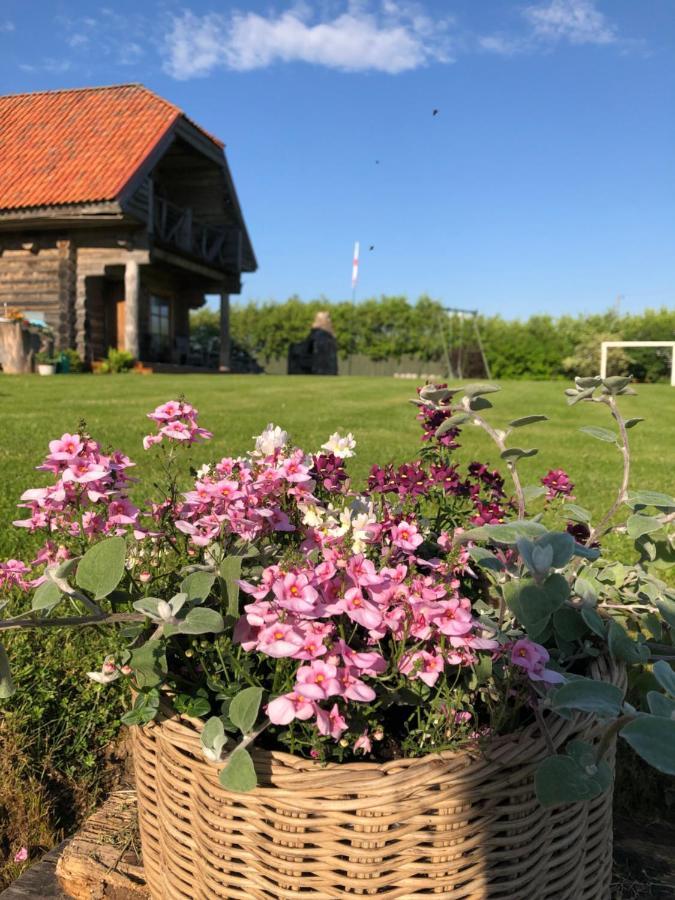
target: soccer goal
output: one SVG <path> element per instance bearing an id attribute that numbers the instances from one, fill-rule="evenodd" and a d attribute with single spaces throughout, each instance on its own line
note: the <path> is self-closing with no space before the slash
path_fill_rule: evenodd
<path id="1" fill-rule="evenodd" d="M 671 348 L 671 386 L 675 387 L 675 341 L 603 341 L 601 344 L 601 361 L 600 374 L 603 379 L 606 377 L 607 371 L 608 349 L 618 347 L 649 347 L 653 348 L 660 347 L 667 347 Z"/>

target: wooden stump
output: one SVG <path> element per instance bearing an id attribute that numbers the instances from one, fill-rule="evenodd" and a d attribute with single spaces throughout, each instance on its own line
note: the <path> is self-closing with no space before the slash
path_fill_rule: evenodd
<path id="1" fill-rule="evenodd" d="M 79 900 L 145 900 L 149 897 L 141 861 L 137 822 L 136 794 L 134 790 L 119 790 L 112 793 L 100 809 L 91 816 L 66 847 L 57 865 L 56 874 L 60 885 L 66 896 Z"/>
<path id="2" fill-rule="evenodd" d="M 9 321 L 0 321 L 0 363 L 4 372 L 10 374 L 31 373 L 33 365 L 33 348 L 32 335 L 22 327 L 20 319 Z"/>

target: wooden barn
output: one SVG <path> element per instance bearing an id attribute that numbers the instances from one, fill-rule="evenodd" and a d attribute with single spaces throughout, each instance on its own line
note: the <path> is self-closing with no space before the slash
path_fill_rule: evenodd
<path id="1" fill-rule="evenodd" d="M 228 297 L 241 291 L 241 272 L 254 272 L 257 264 L 221 142 L 190 120 L 181 110 L 138 83 L 117 86 L 0 96 L 0 314 L 5 304 L 38 314 L 54 329 L 57 349 L 75 348 L 88 363 L 104 357 L 110 347 L 127 350 L 142 363 L 182 365 L 189 362 L 189 311 L 202 306 L 206 294 L 221 295 L 221 369 L 229 368 Z"/>

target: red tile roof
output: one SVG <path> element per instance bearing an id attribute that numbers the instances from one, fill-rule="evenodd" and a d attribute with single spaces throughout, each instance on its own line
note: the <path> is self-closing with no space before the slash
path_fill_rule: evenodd
<path id="1" fill-rule="evenodd" d="M 179 108 L 137 83 L 110 87 L 67 90 L 0 97 L 0 210 L 114 200 L 166 133 L 183 114 Z M 223 145 L 212 136 L 207 135 L 219 148 Z"/>

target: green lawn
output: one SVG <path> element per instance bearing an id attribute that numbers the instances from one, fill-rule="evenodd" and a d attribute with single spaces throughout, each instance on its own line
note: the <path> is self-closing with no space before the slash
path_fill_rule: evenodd
<path id="1" fill-rule="evenodd" d="M 40 462 L 49 440 L 75 428 L 83 418 L 92 434 L 104 445 L 120 447 L 139 463 L 138 474 L 147 474 L 152 454 L 143 452 L 140 438 L 154 427 L 144 414 L 158 404 L 182 394 L 200 409 L 202 424 L 215 433 L 214 441 L 191 450 L 196 464 L 226 453 L 238 455 L 251 446 L 251 437 L 272 421 L 289 431 L 294 441 L 307 449 L 316 449 L 333 430 L 352 431 L 357 439 L 357 458 L 350 463 L 356 484 L 373 462 L 399 462 L 416 456 L 420 434 L 413 407 L 405 401 L 414 395 L 415 382 L 381 378 L 338 378 L 259 376 L 140 376 L 131 374 L 116 376 L 3 377 L 0 386 L 4 420 L 0 446 L 0 557 L 20 554 L 28 536 L 11 526 L 17 498 L 28 486 L 45 483 L 45 476 L 31 469 Z M 597 513 L 609 505 L 620 478 L 620 457 L 615 448 L 577 431 L 584 424 L 611 425 L 607 408 L 587 403 L 568 408 L 563 395 L 565 382 L 503 382 L 501 393 L 495 396 L 491 418 L 498 426 L 527 413 L 545 413 L 551 420 L 514 433 L 510 444 L 540 448 L 538 456 L 520 463 L 525 483 L 533 483 L 550 468 L 565 467 L 576 484 L 578 501 Z M 627 415 L 641 416 L 646 420 L 630 432 L 634 453 L 633 486 L 672 492 L 675 437 L 675 391 L 667 385 L 638 386 L 638 396 L 621 400 Z M 496 449 L 477 428 L 464 428 L 459 459 L 477 458 L 498 465 Z"/>

